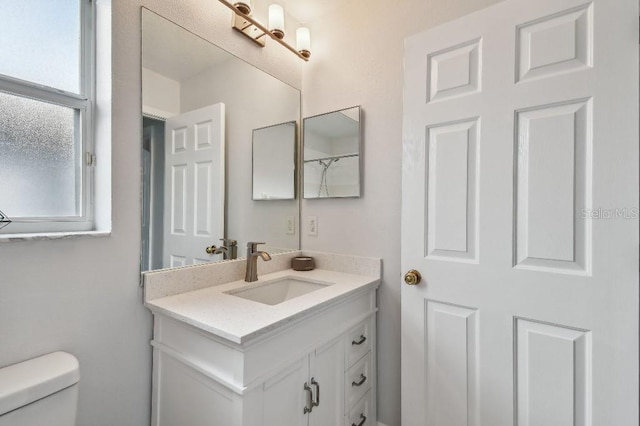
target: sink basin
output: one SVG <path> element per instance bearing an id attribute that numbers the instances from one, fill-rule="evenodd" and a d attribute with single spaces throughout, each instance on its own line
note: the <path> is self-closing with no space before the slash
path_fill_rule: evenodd
<path id="1" fill-rule="evenodd" d="M 225 293 L 231 295 L 269 305 L 276 305 L 283 302 L 326 287 L 333 284 L 329 283 L 301 279 L 297 277 L 283 277 L 277 279 L 252 285 L 250 288 L 241 288 L 226 292 Z"/>

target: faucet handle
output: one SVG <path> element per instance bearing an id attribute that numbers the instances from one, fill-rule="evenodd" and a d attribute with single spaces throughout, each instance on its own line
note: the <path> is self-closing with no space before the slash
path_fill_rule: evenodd
<path id="1" fill-rule="evenodd" d="M 237 244 L 237 240 L 225 238 L 221 238 L 220 241 L 221 241 L 227 246 L 236 246 Z"/>
<path id="2" fill-rule="evenodd" d="M 248 242 L 247 244 L 247 248 L 252 250 L 253 251 L 257 249 L 257 245 L 266 244 L 265 242 Z"/>

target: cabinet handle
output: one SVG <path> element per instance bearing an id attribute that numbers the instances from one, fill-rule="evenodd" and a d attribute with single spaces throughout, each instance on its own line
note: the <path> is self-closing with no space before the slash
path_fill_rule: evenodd
<path id="1" fill-rule="evenodd" d="M 316 400 L 314 401 L 312 400 L 311 406 L 314 407 L 315 407 L 319 406 L 320 402 L 320 387 L 318 381 L 317 383 L 313 377 L 311 379 L 311 385 L 316 387 Z"/>
<path id="2" fill-rule="evenodd" d="M 357 425 L 354 423 L 353 422 L 351 426 L 363 426 L 367 419 L 367 418 L 362 412 L 360 415 L 361 420 Z"/>
<path id="3" fill-rule="evenodd" d="M 354 381 L 352 382 L 352 386 L 358 387 L 365 383 L 367 379 L 367 377 L 363 374 L 361 372 L 360 379 L 358 382 Z"/>
<path id="4" fill-rule="evenodd" d="M 304 384 L 304 389 L 306 393 L 306 404 L 304 408 L 303 413 L 306 414 L 311 412 L 313 407 L 313 400 L 312 389 L 310 388 L 306 382 Z"/>
<path id="5" fill-rule="evenodd" d="M 352 343 L 352 345 L 360 345 L 364 343 L 367 339 L 364 335 L 361 335 L 359 340 L 357 341 L 353 340 Z"/>

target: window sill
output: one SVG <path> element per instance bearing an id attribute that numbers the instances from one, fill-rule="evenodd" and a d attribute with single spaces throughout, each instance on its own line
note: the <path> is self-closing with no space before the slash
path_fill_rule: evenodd
<path id="1" fill-rule="evenodd" d="M 4 235 L 0 234 L 0 243 L 11 242 L 29 241 L 50 240 L 66 239 L 89 238 L 94 238 L 109 237 L 112 233 L 109 231 L 79 231 L 77 232 L 57 232 L 45 233 L 23 234 L 8 234 Z"/>

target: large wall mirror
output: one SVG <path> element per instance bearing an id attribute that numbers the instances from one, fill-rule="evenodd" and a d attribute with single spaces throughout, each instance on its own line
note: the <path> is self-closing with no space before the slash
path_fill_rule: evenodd
<path id="1" fill-rule="evenodd" d="M 253 150 L 256 129 L 269 129 L 281 125 L 288 138 L 288 150 L 296 151 L 296 131 L 300 116 L 300 95 L 299 91 L 155 13 L 143 8 L 142 12 L 143 198 L 143 243 L 141 259 L 142 271 L 196 264 L 244 256 L 247 241 L 265 241 L 264 249 L 271 253 L 298 249 L 299 203 L 293 192 L 277 192 L 273 187 L 259 189 L 265 197 L 279 198 L 276 203 L 253 200 L 256 186 L 252 178 Z M 294 187 L 295 172 L 292 153 L 288 153 L 289 161 L 280 166 L 287 168 L 278 176 L 279 184 Z M 292 217 L 296 223 L 293 232 L 289 225 Z"/>
<path id="2" fill-rule="evenodd" d="M 310 117 L 304 119 L 304 148 L 303 152 L 304 166 L 304 198 L 334 198 L 359 197 L 361 193 L 361 116 L 360 106 L 354 107 Z"/>

